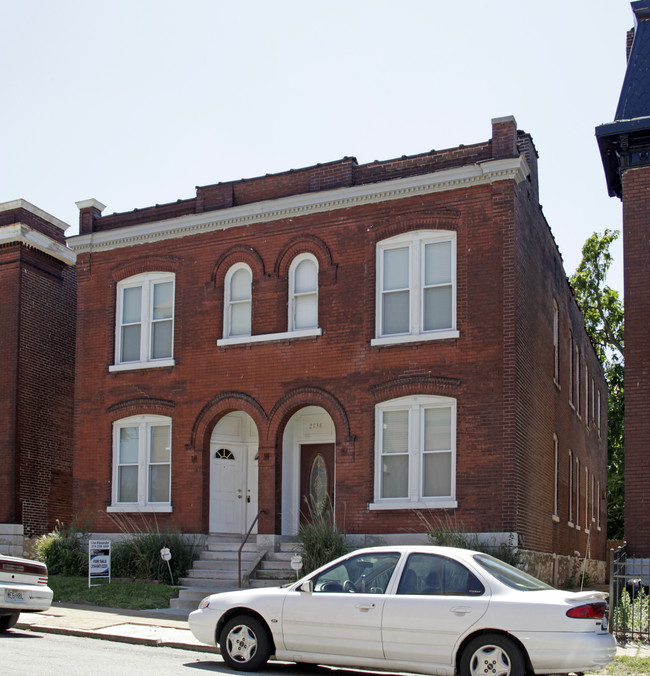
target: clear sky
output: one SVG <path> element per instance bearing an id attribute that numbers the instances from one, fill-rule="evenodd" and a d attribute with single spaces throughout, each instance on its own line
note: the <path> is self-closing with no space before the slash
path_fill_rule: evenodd
<path id="1" fill-rule="evenodd" d="M 621 203 L 608 196 L 594 132 L 595 125 L 613 120 L 625 70 L 626 31 L 634 25 L 628 0 L 394 0 L 11 0 L 0 0 L 2 39 L 0 50 L 0 202 L 23 198 L 71 225 L 68 236 L 77 233 L 79 200 L 95 198 L 107 205 L 106 214 L 194 197 L 196 186 L 262 175 L 353 156 L 361 163 L 484 141 L 491 136 L 491 118 L 513 114 L 520 128 L 532 134 L 539 156 L 540 200 L 570 275 L 579 262 L 584 241 L 592 232 L 621 228 Z M 621 245 L 613 249 L 616 261 L 608 282 L 623 293 Z"/>

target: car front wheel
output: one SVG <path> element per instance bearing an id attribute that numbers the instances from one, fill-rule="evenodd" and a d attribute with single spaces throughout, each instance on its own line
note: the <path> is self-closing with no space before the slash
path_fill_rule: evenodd
<path id="1" fill-rule="evenodd" d="M 17 622 L 19 617 L 19 613 L 12 613 L 14 614 L 0 616 L 0 633 L 5 631 L 13 627 Z"/>
<path id="2" fill-rule="evenodd" d="M 511 639 L 497 634 L 487 634 L 475 638 L 468 643 L 461 656 L 460 669 L 460 676 L 480 676 L 484 675 L 497 676 L 525 676 L 525 662 L 521 651 Z"/>
<path id="3" fill-rule="evenodd" d="M 271 643 L 267 629 L 258 619 L 243 615 L 229 620 L 222 629 L 219 640 L 220 651 L 226 665 L 233 669 L 243 671 L 256 671 L 265 665 L 271 655 Z"/>

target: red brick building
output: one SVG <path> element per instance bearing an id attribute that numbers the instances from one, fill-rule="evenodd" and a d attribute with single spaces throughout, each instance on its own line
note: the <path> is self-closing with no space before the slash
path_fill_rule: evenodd
<path id="1" fill-rule="evenodd" d="M 199 187 L 195 198 L 107 216 L 95 199 L 80 203 L 80 234 L 68 240 L 77 257 L 78 305 L 74 441 L 75 510 L 97 510 L 96 531 L 116 532 L 115 515 L 143 516 L 190 533 L 245 533 L 259 511 L 258 544 L 270 547 L 296 532 L 309 504 L 331 499 L 337 522 L 352 536 L 402 540 L 424 530 L 421 518 L 451 515 L 462 528 L 533 550 L 604 559 L 606 542 L 606 384 L 564 272 L 561 258 L 538 202 L 537 155 L 531 138 L 510 117 L 493 120 L 491 139 L 483 143 L 362 165 L 350 158 L 278 174 Z"/>
<path id="2" fill-rule="evenodd" d="M 625 537 L 630 555 L 650 558 L 650 366 L 650 156 L 650 2 L 643 0 L 632 4 L 637 26 L 628 35 L 628 64 L 614 122 L 598 127 L 596 131 L 610 196 L 620 197 L 623 205 L 625 346 Z"/>
<path id="3" fill-rule="evenodd" d="M 75 283 L 74 255 L 66 246 L 64 235 L 67 225 L 22 199 L 0 204 L 0 287 L 2 291 L 0 314 L 0 389 L 2 393 L 0 400 L 0 456 L 2 463 L 0 474 L 0 552 L 23 555 L 23 535 L 40 534 L 54 527 L 57 518 L 70 520 L 72 500 L 72 424 L 75 326 Z"/>

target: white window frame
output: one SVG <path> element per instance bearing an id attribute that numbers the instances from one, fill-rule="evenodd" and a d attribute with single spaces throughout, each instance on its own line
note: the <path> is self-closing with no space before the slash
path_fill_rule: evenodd
<path id="1" fill-rule="evenodd" d="M 253 275 L 250 266 L 245 263 L 241 262 L 233 265 L 227 271 L 224 281 L 224 311 L 223 328 L 224 338 L 244 339 L 248 339 L 252 332 L 252 306 L 253 294 L 252 290 L 253 284 Z M 234 307 L 246 304 L 248 305 L 249 319 L 251 330 L 246 334 L 242 334 L 232 335 L 232 312 Z M 250 296 L 246 299 L 241 299 L 233 300 L 231 292 L 232 290 L 232 279 L 239 270 L 244 270 L 248 273 L 250 281 L 251 289 Z"/>
<path id="2" fill-rule="evenodd" d="M 430 340 L 440 340 L 460 337 L 456 325 L 457 283 L 456 278 L 456 262 L 457 258 L 456 233 L 451 231 L 422 230 L 392 237 L 377 243 L 376 250 L 376 337 L 371 341 L 371 345 L 378 346 Z M 425 331 L 423 327 L 424 319 L 424 288 L 425 248 L 428 243 L 450 242 L 451 274 L 451 317 L 450 326 L 445 328 Z M 388 250 L 408 247 L 410 262 L 409 269 L 409 331 L 398 334 L 383 334 L 383 306 L 384 252 Z"/>
<path id="3" fill-rule="evenodd" d="M 175 274 L 166 272 L 154 272 L 140 274 L 120 281 L 117 286 L 115 337 L 115 363 L 108 368 L 110 372 L 148 368 L 172 367 L 175 363 L 174 356 L 175 298 Z M 153 285 L 170 282 L 173 286 L 172 297 L 171 337 L 170 356 L 162 358 L 152 358 L 152 327 L 155 322 L 153 318 Z M 124 294 L 125 290 L 140 287 L 142 291 L 140 324 L 141 328 L 140 343 L 140 359 L 131 361 L 121 361 Z"/>
<path id="4" fill-rule="evenodd" d="M 317 258 L 312 253 L 302 253 L 295 257 L 291 263 L 289 270 L 289 282 L 288 295 L 289 299 L 288 306 L 288 332 L 301 331 L 312 331 L 318 328 L 319 322 L 318 303 L 319 305 L 319 286 L 318 284 L 319 266 Z M 315 296 L 316 312 L 316 322 L 314 326 L 296 328 L 296 300 L 301 297 Z M 296 291 L 295 277 L 298 266 L 305 261 L 310 261 L 314 263 L 316 271 L 316 286 L 315 290 L 302 293 Z"/>
<path id="5" fill-rule="evenodd" d="M 368 505 L 370 510 L 409 509 L 445 509 L 457 507 L 456 492 L 456 427 L 457 403 L 455 399 L 446 397 L 423 395 L 399 398 L 380 403 L 375 408 L 375 461 L 374 502 Z M 450 482 L 451 492 L 450 496 L 430 497 L 422 496 L 422 484 L 424 472 L 424 459 L 425 453 L 422 448 L 424 435 L 424 412 L 430 408 L 450 408 L 451 430 L 451 471 Z M 389 411 L 408 411 L 408 496 L 395 498 L 381 498 L 382 470 L 383 413 Z"/>
<path id="6" fill-rule="evenodd" d="M 171 484 L 173 449 L 170 448 L 169 466 L 170 472 L 169 500 L 164 502 L 153 502 L 148 499 L 149 493 L 149 470 L 152 465 L 158 464 L 150 461 L 150 432 L 152 427 L 159 426 L 169 426 L 170 446 L 172 437 L 172 419 L 166 416 L 154 415 L 137 415 L 117 420 L 113 424 L 113 461 L 112 484 L 112 504 L 107 508 L 107 512 L 171 512 Z M 133 502 L 118 502 L 120 458 L 120 430 L 129 427 L 138 427 L 138 499 Z"/>

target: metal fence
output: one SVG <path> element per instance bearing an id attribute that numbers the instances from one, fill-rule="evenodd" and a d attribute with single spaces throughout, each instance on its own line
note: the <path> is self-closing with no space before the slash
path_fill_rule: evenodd
<path id="1" fill-rule="evenodd" d="M 648 593 L 650 582 L 650 559 L 642 559 L 629 557 L 624 547 L 612 552 L 610 564 L 610 594 L 609 598 L 610 612 L 610 629 L 619 642 L 632 641 L 650 642 L 650 597 Z"/>

